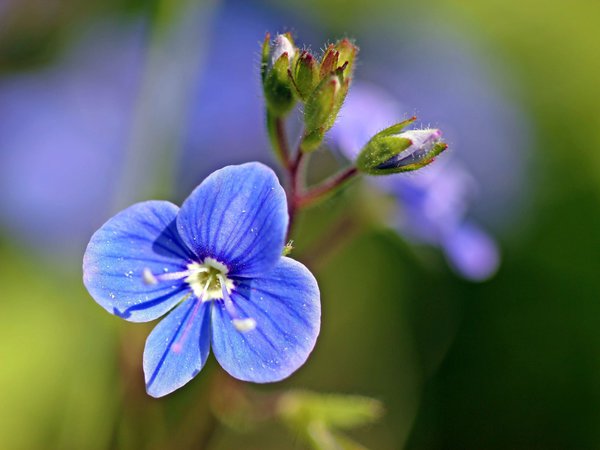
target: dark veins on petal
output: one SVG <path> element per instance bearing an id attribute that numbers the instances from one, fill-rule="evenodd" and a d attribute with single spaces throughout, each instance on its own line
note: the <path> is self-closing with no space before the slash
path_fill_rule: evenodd
<path id="1" fill-rule="evenodd" d="M 187 289 L 187 285 L 182 285 L 181 287 L 173 291 L 149 301 L 142 302 L 138 304 L 132 306 L 122 311 L 115 307 L 113 309 L 113 313 L 118 316 L 125 319 L 130 317 L 132 312 L 137 311 L 145 310 L 151 308 L 164 302 L 186 289 Z"/>
<path id="2" fill-rule="evenodd" d="M 193 255 L 182 240 L 177 229 L 175 218 L 160 234 L 153 244 L 152 248 L 154 252 L 160 255 L 168 257 L 176 257 L 185 260 L 194 260 Z"/>
<path id="3" fill-rule="evenodd" d="M 190 307 L 189 307 L 180 323 L 167 346 L 146 386 L 149 388 L 155 380 L 166 359 L 182 328 L 186 324 L 189 317 L 198 300 L 191 302 Z"/>

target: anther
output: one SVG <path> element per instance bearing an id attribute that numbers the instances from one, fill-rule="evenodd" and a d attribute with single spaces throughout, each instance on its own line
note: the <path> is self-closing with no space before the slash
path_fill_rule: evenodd
<path id="1" fill-rule="evenodd" d="M 252 318 L 246 318 L 244 319 L 233 319 L 232 322 L 234 326 L 238 331 L 243 332 L 247 332 L 252 330 L 256 328 L 256 321 Z"/>
<path id="2" fill-rule="evenodd" d="M 149 285 L 154 285 L 158 283 L 158 281 L 156 278 L 152 273 L 149 268 L 144 268 L 143 270 L 142 277 L 144 284 Z"/>

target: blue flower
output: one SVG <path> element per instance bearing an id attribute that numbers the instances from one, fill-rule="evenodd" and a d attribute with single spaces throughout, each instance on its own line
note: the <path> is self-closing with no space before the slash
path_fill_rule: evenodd
<path id="1" fill-rule="evenodd" d="M 303 364 L 314 347 L 320 326 L 320 295 L 316 281 L 307 268 L 298 262 L 281 255 L 288 223 L 286 196 L 273 171 L 258 162 L 220 169 L 205 179 L 179 207 L 167 201 L 149 201 L 136 204 L 113 217 L 93 235 L 85 253 L 83 265 L 84 282 L 92 297 L 109 312 L 133 322 L 151 321 L 172 310 L 153 330 L 146 341 L 143 362 L 147 392 L 154 397 L 164 396 L 187 383 L 202 369 L 212 348 L 217 360 L 228 373 L 241 380 L 261 383 L 278 381 L 290 375 Z"/>

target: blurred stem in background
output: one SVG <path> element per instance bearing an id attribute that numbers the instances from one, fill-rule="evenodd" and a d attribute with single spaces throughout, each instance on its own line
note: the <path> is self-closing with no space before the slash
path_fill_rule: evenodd
<path id="1" fill-rule="evenodd" d="M 209 41 L 209 23 L 218 0 L 160 0 L 157 4 L 150 34 L 148 52 L 132 128 L 132 133 L 121 175 L 118 180 L 119 186 L 115 203 L 115 212 L 138 200 L 150 198 L 172 198 L 175 168 L 180 154 L 186 114 L 190 110 L 192 98 L 191 93 L 197 82 Z"/>

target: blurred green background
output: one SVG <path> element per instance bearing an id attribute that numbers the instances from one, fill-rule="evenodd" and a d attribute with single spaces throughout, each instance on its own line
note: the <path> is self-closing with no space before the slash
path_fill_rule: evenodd
<path id="1" fill-rule="evenodd" d="M 344 209 L 363 219 L 364 203 L 361 185 L 304 216 L 297 236 L 298 258 L 312 264 L 322 290 L 323 327 L 314 355 L 296 375 L 281 384 L 256 388 L 264 394 L 296 386 L 322 392 L 366 395 L 383 401 L 387 413 L 380 422 L 348 433 L 368 448 L 600 448 L 600 117 L 600 28 L 600 3 L 592 1 L 431 1 L 427 2 L 335 0 L 228 2 L 57 1 L 5 0 L 0 5 L 0 89 L 49 69 L 99 21 L 110 27 L 143 30 L 140 47 L 149 60 L 140 68 L 144 82 L 125 87 L 139 93 L 126 133 L 128 153 L 117 170 L 108 165 L 107 184 L 97 191 L 109 196 L 80 232 L 88 236 L 122 206 L 154 195 L 180 202 L 189 188 L 215 167 L 197 165 L 182 188 L 173 161 L 181 157 L 176 130 L 189 107 L 187 64 L 173 65 L 174 79 L 155 71 L 165 53 L 161 38 L 190 44 L 185 52 L 173 54 L 173 60 L 203 67 L 229 62 L 229 68 L 255 80 L 257 66 L 209 58 L 211 48 L 228 54 L 215 19 L 221 10 L 252 9 L 315 47 L 341 36 L 368 36 L 380 29 L 408 27 L 418 34 L 421 20 L 448 29 L 476 47 L 499 76 L 496 82 L 525 115 L 530 146 L 521 161 L 523 195 L 513 199 L 520 206 L 494 214 L 511 216 L 504 225 L 481 216 L 500 242 L 503 263 L 494 279 L 480 283 L 466 282 L 451 271 L 437 250 L 409 244 L 386 227 L 365 218 L 345 245 L 328 255 L 310 254 L 310 244 Z M 10 213 L 51 208 L 66 228 L 83 209 L 67 213 L 70 196 L 91 189 L 84 174 L 80 181 L 44 204 L 32 204 L 13 182 L 2 182 L 4 194 L 18 201 L 2 204 L 0 228 L 0 356 L 0 448 L 202 448 L 209 434 L 211 449 L 306 448 L 298 436 L 270 423 L 238 428 L 215 424 L 209 398 L 216 393 L 209 372 L 219 370 L 214 360 L 189 385 L 163 400 L 150 399 L 144 392 L 141 359 L 144 341 L 153 324 L 131 324 L 106 314 L 87 294 L 81 283 L 81 257 L 86 240 L 69 247 L 46 245 L 45 222 L 35 215 L 11 223 Z M 94 166 L 77 167 L 77 157 L 45 155 L 61 170 L 93 174 Z M 199 21 L 189 34 L 177 34 L 182 5 L 192 5 Z M 18 119 L 10 126 L 26 134 L 40 131 L 30 129 L 26 114 L 10 110 Z M 131 58 L 95 61 L 108 75 L 119 64 L 135 64 Z M 231 156 L 231 163 L 268 155 L 266 147 Z M 0 159 L 29 149 L 12 147 L 0 133 Z M 29 183 L 42 190 L 52 190 L 50 179 L 35 175 Z M 381 39 L 381 58 L 396 51 L 394 39 Z M 26 178 L 37 157 L 32 158 L 15 177 Z M 264 34 L 246 35 L 256 52 Z M 34 222 L 36 238 L 19 233 Z M 57 110 L 49 128 L 64 126 Z M 443 73 L 445 68 L 431 61 L 431 69 Z M 37 89 L 27 93 L 35 101 Z"/>

